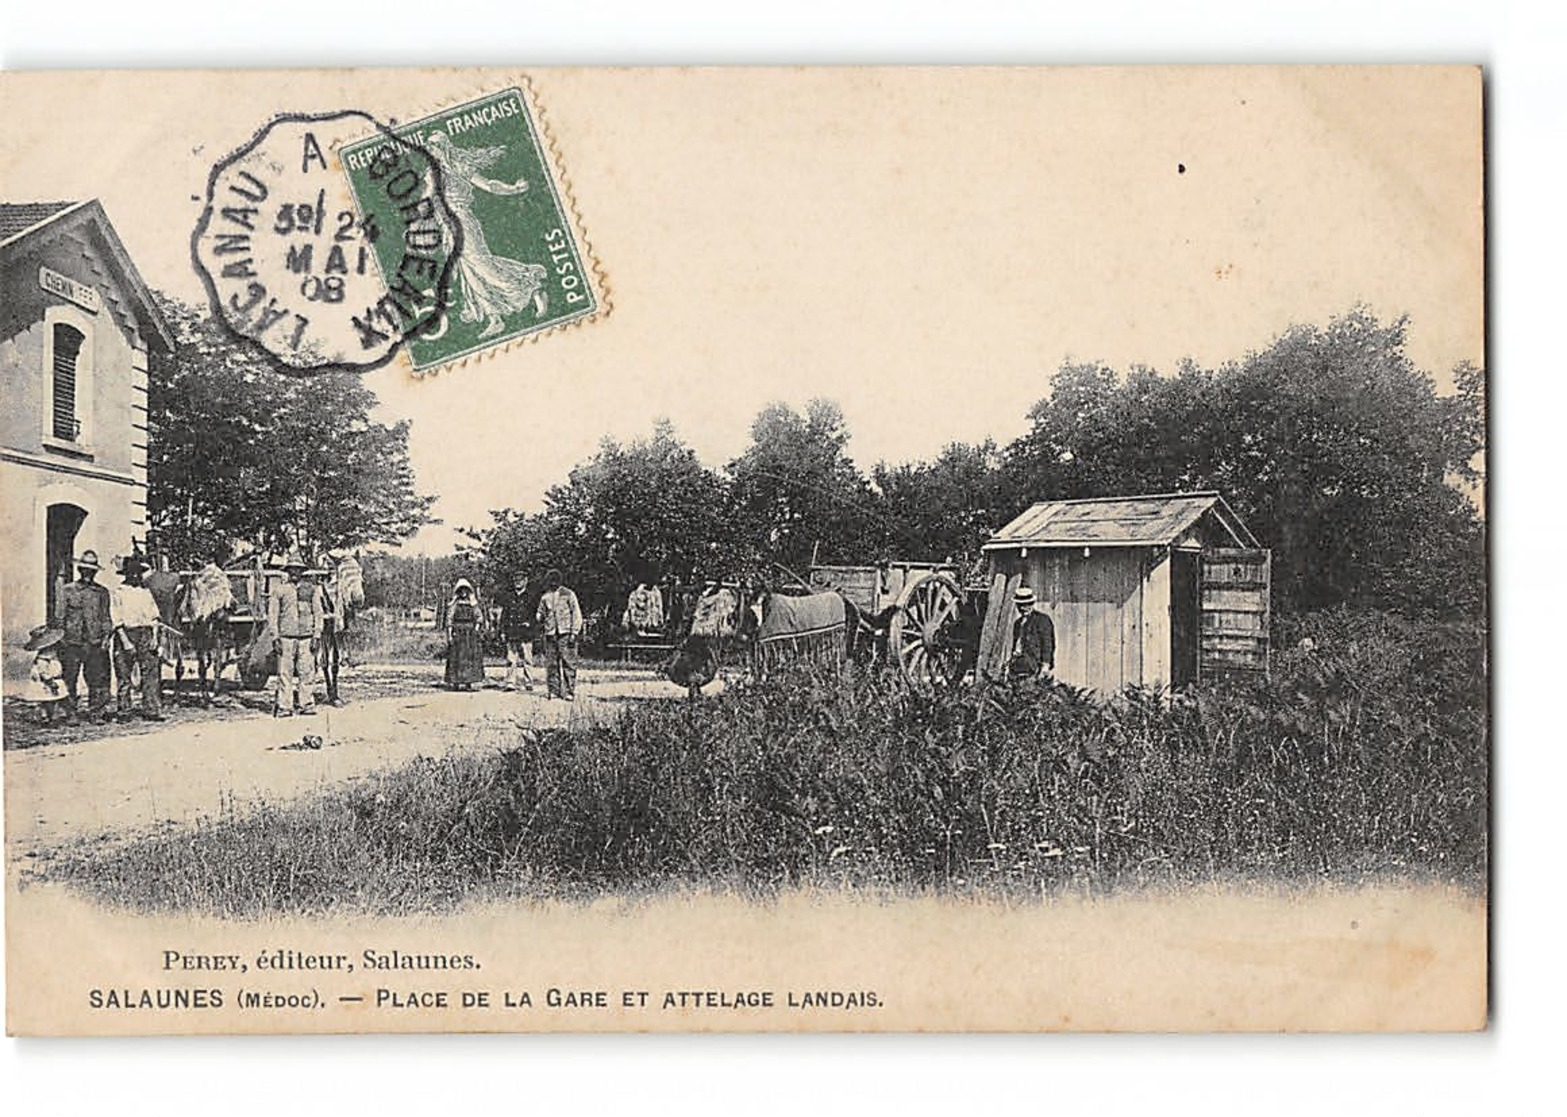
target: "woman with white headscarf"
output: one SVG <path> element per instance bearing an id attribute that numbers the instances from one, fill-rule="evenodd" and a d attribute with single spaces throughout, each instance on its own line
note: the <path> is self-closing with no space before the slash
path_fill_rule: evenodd
<path id="1" fill-rule="evenodd" d="M 447 607 L 448 644 L 445 671 L 445 685 L 454 690 L 470 690 L 484 681 L 484 664 L 479 632 L 481 623 L 479 604 L 471 584 L 466 578 L 459 578 L 454 586 L 453 595 Z"/>

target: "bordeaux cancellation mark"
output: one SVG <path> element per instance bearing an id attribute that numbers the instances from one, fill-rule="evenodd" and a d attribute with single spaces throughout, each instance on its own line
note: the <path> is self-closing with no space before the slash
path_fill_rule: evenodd
<path id="1" fill-rule="evenodd" d="M 279 115 L 211 169 L 203 212 L 191 237 L 191 256 L 217 317 L 234 336 L 266 352 L 280 371 L 298 375 L 335 371 L 365 371 L 387 364 L 412 338 L 444 321 L 463 247 L 464 223 L 445 195 L 446 170 L 431 152 L 356 109 L 337 112 Z M 380 141 L 358 169 L 353 200 L 335 148 L 370 127 Z"/>

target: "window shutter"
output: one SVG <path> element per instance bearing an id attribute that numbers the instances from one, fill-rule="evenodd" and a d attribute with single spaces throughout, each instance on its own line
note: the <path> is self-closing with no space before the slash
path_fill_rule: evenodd
<path id="1" fill-rule="evenodd" d="M 84 338 L 83 333 L 68 325 L 58 324 L 54 327 L 53 342 L 53 433 L 56 438 L 69 441 L 77 441 L 80 427 L 76 411 L 77 365 Z"/>

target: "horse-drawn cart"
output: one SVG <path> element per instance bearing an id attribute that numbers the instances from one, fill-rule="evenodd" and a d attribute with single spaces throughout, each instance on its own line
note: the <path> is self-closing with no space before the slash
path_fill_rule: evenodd
<path id="1" fill-rule="evenodd" d="M 182 676 L 184 651 L 195 654 L 198 686 L 204 698 L 221 685 L 220 680 L 229 662 L 234 661 L 240 684 L 249 691 L 263 688 L 275 667 L 271 652 L 271 641 L 266 636 L 267 601 L 271 579 L 282 575 L 251 561 L 225 570 L 214 565 L 178 572 L 179 587 L 176 599 L 176 631 L 180 636 L 179 664 L 175 678 Z"/>
<path id="2" fill-rule="evenodd" d="M 887 661 L 896 663 L 906 678 L 917 683 L 949 685 L 959 683 L 974 668 L 985 607 L 979 587 L 966 586 L 961 569 L 951 564 L 894 562 L 876 566 L 812 566 L 810 573 L 811 586 L 838 591 L 859 610 L 864 622 L 872 628 L 875 646 L 884 649 Z"/>

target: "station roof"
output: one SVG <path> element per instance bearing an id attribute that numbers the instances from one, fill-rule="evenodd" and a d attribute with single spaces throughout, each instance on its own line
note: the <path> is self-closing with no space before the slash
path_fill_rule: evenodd
<path id="1" fill-rule="evenodd" d="M 72 208 L 81 203 L 71 201 L 48 201 L 16 204 L 8 203 L 0 204 L 0 242 L 6 241 L 47 221 L 65 210 Z"/>
<path id="2" fill-rule="evenodd" d="M 103 251 L 128 296 L 128 301 L 119 305 L 150 341 L 161 344 L 165 350 L 173 350 L 175 342 L 162 313 L 97 199 L 83 201 L 46 201 L 23 203 L 0 203 L 0 257 L 22 252 L 42 239 L 75 230 L 82 232 Z"/>

